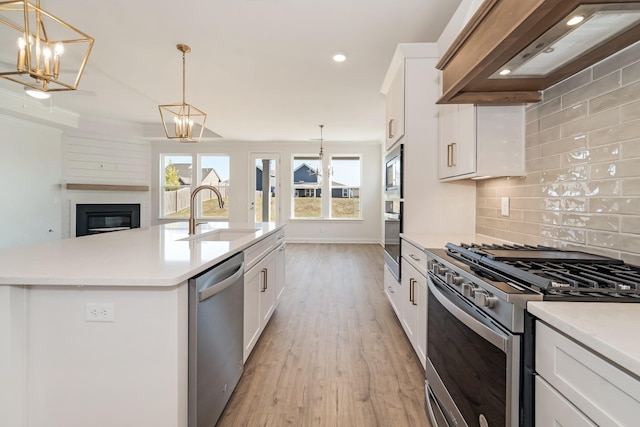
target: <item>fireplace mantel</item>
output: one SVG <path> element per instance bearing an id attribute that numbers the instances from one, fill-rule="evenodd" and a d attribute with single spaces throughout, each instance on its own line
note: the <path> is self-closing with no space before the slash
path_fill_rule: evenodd
<path id="1" fill-rule="evenodd" d="M 142 192 L 149 191 L 149 185 L 131 185 L 109 184 L 90 184 L 70 183 L 66 183 L 66 189 L 69 190 L 98 191 L 137 191 Z"/>

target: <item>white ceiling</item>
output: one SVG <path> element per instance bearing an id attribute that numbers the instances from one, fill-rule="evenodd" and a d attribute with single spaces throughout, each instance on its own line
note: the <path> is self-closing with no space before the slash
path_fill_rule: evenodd
<path id="1" fill-rule="evenodd" d="M 186 101 L 208 113 L 206 126 L 226 139 L 237 140 L 303 141 L 319 137 L 319 124 L 324 124 L 324 140 L 382 140 L 384 136 L 384 100 L 380 88 L 397 43 L 436 41 L 461 0 L 114 0 L 92 1 L 70 0 L 41 0 L 41 7 L 94 37 L 96 41 L 78 91 L 53 94 L 53 104 L 92 116 L 155 125 L 161 123 L 157 105 L 181 101 L 182 77 L 181 53 L 175 47 L 177 43 L 187 44 L 193 49 L 186 57 Z M 330 60 L 335 52 L 344 52 L 349 56 L 343 64 Z M 2 87 L 23 90 L 19 84 L 3 82 Z"/>

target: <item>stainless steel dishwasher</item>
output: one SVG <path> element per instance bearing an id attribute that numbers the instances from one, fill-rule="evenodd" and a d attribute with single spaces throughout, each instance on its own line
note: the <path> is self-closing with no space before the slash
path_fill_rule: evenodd
<path id="1" fill-rule="evenodd" d="M 188 401 L 189 408 L 188 427 L 214 427 L 243 373 L 243 311 L 244 289 L 244 254 L 240 253 L 188 280 L 189 294 L 189 371 Z"/>

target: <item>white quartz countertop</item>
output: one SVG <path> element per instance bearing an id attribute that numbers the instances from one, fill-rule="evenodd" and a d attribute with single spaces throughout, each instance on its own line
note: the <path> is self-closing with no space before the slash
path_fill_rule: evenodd
<path id="1" fill-rule="evenodd" d="M 527 310 L 536 317 L 587 347 L 596 352 L 640 378 L 640 343 L 638 331 L 640 324 L 640 304 L 632 303 L 610 303 L 541 301 L 527 303 Z"/>
<path id="2" fill-rule="evenodd" d="M 450 242 L 455 244 L 466 243 L 498 243 L 503 244 L 511 242 L 480 234 L 453 234 L 449 233 L 443 234 L 437 234 L 401 233 L 400 236 L 404 239 L 418 247 L 424 250 L 431 248 L 445 248 L 446 243 Z"/>
<path id="3" fill-rule="evenodd" d="M 255 229 L 255 232 L 231 241 L 181 240 L 188 237 L 188 225 L 185 221 L 168 224 L 115 232 L 0 249 L 0 285 L 69 285 L 92 286 L 174 286 L 239 252 L 282 227 L 271 223 L 260 223 L 253 225 L 218 222 L 211 222 L 200 225 L 195 236 L 200 236 L 218 229 Z"/>

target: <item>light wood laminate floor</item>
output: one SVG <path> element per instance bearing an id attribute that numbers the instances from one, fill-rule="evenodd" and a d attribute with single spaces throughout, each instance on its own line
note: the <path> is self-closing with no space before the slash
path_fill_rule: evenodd
<path id="1" fill-rule="evenodd" d="M 424 407 L 424 375 L 422 367 L 403 331 L 383 291 L 383 254 L 380 245 L 318 244 L 288 244 L 286 251 L 286 289 L 278 307 L 245 366 L 245 372 L 219 422 L 218 427 L 239 426 L 429 426 Z"/>

